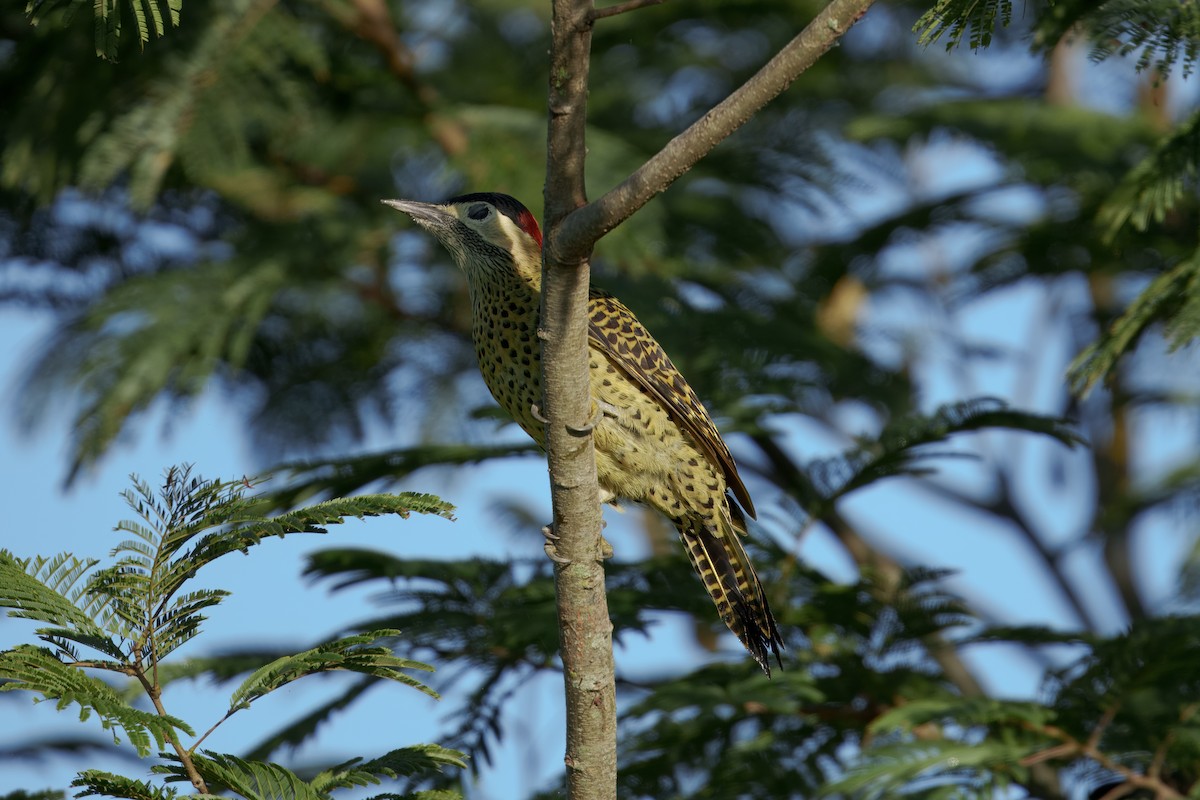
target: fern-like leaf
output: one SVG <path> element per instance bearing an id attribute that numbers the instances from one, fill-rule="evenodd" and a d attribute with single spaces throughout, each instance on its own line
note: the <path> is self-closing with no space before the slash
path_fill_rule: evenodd
<path id="1" fill-rule="evenodd" d="M 366 800 L 463 800 L 462 793 L 454 790 L 444 789 L 434 789 L 402 794 L 388 793 L 376 795 L 366 798 Z"/>
<path id="2" fill-rule="evenodd" d="M 948 739 L 927 742 L 895 744 L 872 748 L 840 778 L 825 787 L 824 796 L 851 796 L 865 800 L 880 800 L 902 796 L 976 798 L 1003 796 L 1010 783 L 1007 777 L 1034 748 L 1033 744 L 1017 744 L 986 738 L 976 745 Z"/>
<path id="3" fill-rule="evenodd" d="M 1132 348 L 1148 327 L 1157 322 L 1166 322 L 1173 347 L 1183 346 L 1200 332 L 1200 250 L 1192 257 L 1154 279 L 1100 338 L 1082 351 L 1068 367 L 1068 377 L 1073 391 L 1083 397 L 1114 370 L 1119 359 Z"/>
<path id="4" fill-rule="evenodd" d="M 1184 75 L 1191 73 L 1200 54 L 1200 8 L 1193 2 L 1174 0 L 1057 0 L 1048 11 L 1040 17 L 1035 32 L 1035 46 L 1044 49 L 1052 47 L 1068 35 L 1081 35 L 1092 43 L 1091 56 L 1095 61 L 1114 56 L 1136 55 L 1136 66 L 1139 71 L 1153 68 L 1165 74 L 1177 63 L 1182 63 Z"/>
<path id="5" fill-rule="evenodd" d="M 1160 223 L 1186 195 L 1194 198 L 1200 166 L 1200 111 L 1180 126 L 1127 174 L 1098 213 L 1096 219 L 1110 242 L 1124 226 L 1129 225 L 1138 231 L 1145 231 L 1152 222 Z"/>
<path id="6" fill-rule="evenodd" d="M 378 630 L 333 641 L 301 653 L 280 658 L 264 666 L 249 676 L 230 698 L 230 711 L 246 707 L 253 701 L 282 686 L 307 675 L 333 671 L 350 671 L 398 682 L 409 686 L 436 698 L 438 693 L 400 670 L 412 670 L 433 671 L 433 667 L 423 663 L 393 656 L 389 648 L 371 644 L 379 639 L 399 635 L 397 630 Z"/>
<path id="7" fill-rule="evenodd" d="M 67 555 L 49 559 L 20 560 L 5 550 L 0 550 L 0 606 L 10 609 L 7 615 L 49 623 L 54 627 L 38 631 L 59 640 L 70 640 L 96 649 L 113 659 L 123 660 L 127 655 L 112 637 L 114 630 L 103 628 L 95 623 L 87 610 L 88 602 L 84 601 L 84 608 L 51 587 L 58 586 L 69 591 L 91 566 L 98 562 L 79 560 Z M 85 596 L 79 590 L 71 594 L 77 602 Z"/>
<path id="8" fill-rule="evenodd" d="M 128 800 L 173 800 L 179 795 L 173 788 L 157 786 L 147 781 L 139 781 L 119 775 L 98 770 L 84 770 L 72 781 L 71 786 L 82 789 L 74 795 L 78 798 L 93 796 L 124 798 Z"/>
<path id="9" fill-rule="evenodd" d="M 938 0 L 933 7 L 924 13 L 914 25 L 914 31 L 918 33 L 918 43 L 925 46 L 945 38 L 947 51 L 960 44 L 965 34 L 971 48 L 976 49 L 989 46 L 998 19 L 1004 27 L 1010 23 L 1012 15 L 1012 0 Z"/>
<path id="10" fill-rule="evenodd" d="M 18 790 L 0 795 L 0 800 L 65 800 L 65 792 L 58 790 L 46 790 L 29 792 L 24 790 Z"/>
<path id="11" fill-rule="evenodd" d="M 944 405 L 929 416 L 903 418 L 888 425 L 876 441 L 851 450 L 841 456 L 817 460 L 805 466 L 817 496 L 811 500 L 826 503 L 873 482 L 890 476 L 922 474 L 929 470 L 916 462 L 945 455 L 963 457 L 963 453 L 941 453 L 928 450 L 929 445 L 944 442 L 955 434 L 998 428 L 1048 435 L 1069 447 L 1083 442 L 1067 420 L 1010 409 L 1001 401 L 990 397 Z"/>
<path id="12" fill-rule="evenodd" d="M 514 443 L 497 445 L 428 445 L 374 453 L 348 458 L 300 461 L 284 464 L 278 469 L 289 474 L 289 481 L 284 488 L 273 491 L 271 496 L 282 507 L 291 507 L 316 495 L 347 496 L 382 478 L 396 480 L 427 466 L 473 464 L 489 459 L 521 455 L 533 455 L 540 452 L 535 444 Z"/>
<path id="13" fill-rule="evenodd" d="M 194 766 L 212 790 L 218 787 L 224 787 L 248 800 L 327 800 L 326 796 L 318 792 L 293 772 L 278 764 L 253 762 L 227 754 L 205 751 L 201 754 L 193 754 Z M 188 781 L 188 776 L 183 766 L 176 762 L 152 767 L 153 772 L 169 776 L 167 780 Z"/>
<path id="14" fill-rule="evenodd" d="M 468 766 L 464 753 L 433 744 L 425 744 L 397 749 L 377 758 L 366 761 L 355 760 L 321 773 L 312 780 L 312 786 L 319 791 L 328 792 L 336 789 L 379 784 L 381 777 L 392 779 L 441 771 L 448 766 L 464 769 Z"/>
<path id="15" fill-rule="evenodd" d="M 151 740 L 162 750 L 173 735 L 173 729 L 179 729 L 190 735 L 195 734 L 186 723 L 174 717 L 143 712 L 130 706 L 107 684 L 87 674 L 74 665 L 64 664 L 49 649 L 28 645 L 20 645 L 13 649 L 0 653 L 0 675 L 9 680 L 0 684 L 0 691 L 26 690 L 41 694 L 45 699 L 54 700 L 60 709 L 76 703 L 79 707 L 81 719 L 87 719 L 94 711 L 105 729 L 113 730 L 114 741 L 119 741 L 115 729 L 122 729 L 131 743 L 143 758 L 151 753 Z"/>
<path id="16" fill-rule="evenodd" d="M 923 698 L 910 701 L 889 710 L 872 721 L 868 729 L 877 734 L 895 730 L 905 733 L 911 733 L 922 726 L 934 723 L 967 727 L 979 725 L 1001 725 L 1039 727 L 1050 723 L 1054 718 L 1054 711 L 1039 703 L 1008 701 L 985 697 L 962 697 L 955 694 L 942 697 Z"/>
<path id="17" fill-rule="evenodd" d="M 149 41 L 151 32 L 160 37 L 165 34 L 164 8 L 173 28 L 179 25 L 182 0 L 126 0 L 138 31 L 139 44 L 143 46 Z M 122 26 L 121 9 L 123 0 L 92 0 L 94 19 L 94 45 L 97 56 L 112 60 L 117 58 Z M 25 9 L 31 23 L 35 24 L 55 10 L 61 8 L 66 10 L 68 14 L 87 4 L 87 0 L 30 0 Z"/>

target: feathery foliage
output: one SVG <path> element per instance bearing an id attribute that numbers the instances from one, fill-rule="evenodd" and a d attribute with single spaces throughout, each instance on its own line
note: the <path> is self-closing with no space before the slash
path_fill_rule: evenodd
<path id="1" fill-rule="evenodd" d="M 186 467 L 168 469 L 159 492 L 135 477 L 124 498 L 140 519 L 118 523 L 116 531 L 134 536 L 116 544 L 109 567 L 68 555 L 20 559 L 0 549 L 0 603 L 12 616 L 45 624 L 34 632 L 47 646 L 24 644 L 0 653 L 0 691 L 28 690 L 63 707 L 78 705 L 82 721 L 94 713 L 118 744 L 121 730 L 141 759 L 157 751 L 173 752 L 174 764 L 155 766 L 155 772 L 190 782 L 204 796 L 222 786 L 249 800 L 279 800 L 302 797 L 325 800 L 334 789 L 439 771 L 445 766 L 466 766 L 458 752 L 432 745 L 396 750 L 377 759 L 321 775 L 313 785 L 283 767 L 218 753 L 195 754 L 199 743 L 228 718 L 273 691 L 309 675 L 343 671 L 406 685 L 435 698 L 438 694 L 408 673 L 434 670 L 429 664 L 395 656 L 380 640 L 396 640 L 399 630 L 382 629 L 335 639 L 300 653 L 282 655 L 254 669 L 232 693 L 227 713 L 186 749 L 181 736 L 196 737 L 195 729 L 166 711 L 162 698 L 163 685 L 180 677 L 223 672 L 228 679 L 261 662 L 261 657 L 233 665 L 202 660 L 173 671 L 163 660 L 202 631 L 203 611 L 224 601 L 229 593 L 210 589 L 184 590 L 207 564 L 232 553 L 245 553 L 268 536 L 327 532 L 327 527 L 353 517 L 423 513 L 451 517 L 451 506 L 431 495 L 371 495 L 334 499 L 269 517 L 262 512 L 278 502 L 260 495 L 247 496 L 250 481 L 206 481 Z M 173 789 L 97 770 L 82 771 L 72 785 L 82 789 L 79 796 L 99 795 L 144 800 L 167 800 L 177 795 Z M 133 686 L 154 704 L 150 712 L 132 706 L 132 694 L 124 694 L 89 671 L 107 672 L 133 679 Z M 103 658 L 91 658 L 84 650 L 97 651 Z"/>
<path id="2" fill-rule="evenodd" d="M 156 36 L 162 37 L 167 30 L 164 20 L 168 20 L 173 28 L 180 24 L 182 0 L 128 0 L 128 12 L 132 15 L 137 31 L 139 44 L 143 46 L 150 40 L 151 27 Z M 122 0 L 98 0 L 92 3 L 95 20 L 95 54 L 104 58 L 115 59 L 122 29 Z M 78 12 L 80 7 L 87 5 L 87 0 L 28 0 L 25 13 L 29 16 L 31 24 L 39 24 L 45 19 L 60 15 L 72 16 Z"/>
<path id="3" fill-rule="evenodd" d="M 1126 224 L 1138 231 L 1145 231 L 1152 222 L 1161 224 L 1169 213 L 1179 206 L 1189 192 L 1194 195 L 1200 185 L 1197 180 L 1200 170 L 1200 111 L 1155 146 L 1153 150 L 1125 176 L 1100 211 L 1097 220 L 1111 241 Z"/>
<path id="4" fill-rule="evenodd" d="M 1169 73 L 1175 64 L 1181 64 L 1185 75 L 1190 74 L 1200 56 L 1200 12 L 1193 3 L 1168 0 L 1107 0 L 1098 3 L 1087 0 L 1058 0 L 1050 13 L 1043 15 L 1036 32 L 1036 41 L 1043 46 L 1049 46 L 1076 32 L 1092 44 L 1091 57 L 1097 60 L 1118 56 L 1136 56 L 1135 66 L 1138 71 L 1152 68 L 1163 74 Z"/>
<path id="5" fill-rule="evenodd" d="M 382 646 L 366 646 L 380 639 L 398 636 L 400 632 L 396 630 L 379 630 L 326 643 L 307 651 L 277 659 L 251 674 L 233 694 L 230 699 L 230 711 L 247 707 L 255 700 L 284 685 L 305 676 L 335 670 L 344 670 L 396 681 L 417 689 L 436 698 L 437 693 L 399 670 L 406 669 L 433 671 L 429 665 L 392 656 L 390 649 Z"/>
<path id="6" fill-rule="evenodd" d="M 119 743 L 118 729 L 123 730 L 128 740 L 142 758 L 151 755 L 153 745 L 162 750 L 174 737 L 174 730 L 178 729 L 191 736 L 195 733 L 183 720 L 164 714 L 149 713 L 132 707 L 107 683 L 82 671 L 83 666 L 115 671 L 123 665 L 74 661 L 65 664 L 59 653 L 67 647 L 57 641 L 59 652 L 31 645 L 22 645 L 0 653 L 0 675 L 7 680 L 0 685 L 0 691 L 32 691 L 45 699 L 55 701 L 60 711 L 73 703 L 79 705 L 81 722 L 87 720 L 92 713 L 96 714 L 104 728 L 113 731 L 114 742 Z"/>
<path id="7" fill-rule="evenodd" d="M 1165 333 L 1173 350 L 1188 344 L 1200 334 L 1200 249 L 1195 256 L 1157 277 L 1139 295 L 1099 339 L 1082 351 L 1070 365 L 1068 372 L 1074 390 L 1083 396 L 1099 382 L 1112 374 L 1122 356 L 1126 355 L 1151 325 L 1165 322 Z"/>
<path id="8" fill-rule="evenodd" d="M 1137 54 L 1136 69 L 1140 71 L 1152 68 L 1165 74 L 1177 63 L 1182 63 L 1185 76 L 1192 70 L 1200 54 L 1200 13 L 1194 3 L 1168 0 L 1057 0 L 1044 5 L 1034 24 L 1034 40 L 1037 47 L 1047 50 L 1069 37 L 1081 36 L 1092 44 L 1091 57 L 1096 60 Z M 1010 0 L 937 0 L 914 25 L 920 45 L 928 45 L 944 39 L 948 50 L 964 41 L 973 49 L 988 47 L 998 26 L 1009 27 L 1014 19 L 1014 3 Z"/>
<path id="9" fill-rule="evenodd" d="M 891 421 L 874 439 L 839 456 L 819 459 L 806 464 L 803 469 L 813 486 L 813 496 L 801 498 L 802 504 L 818 515 L 842 496 L 882 479 L 902 475 L 927 475 L 935 468 L 921 463 L 933 458 L 970 457 L 970 453 L 959 453 L 927 449 L 929 445 L 941 443 L 958 433 L 1005 429 L 1046 435 L 1068 446 L 1084 444 L 1068 420 L 1009 409 L 1005 403 L 994 398 L 978 398 L 964 402 L 944 405 L 928 416 L 915 415 Z"/>

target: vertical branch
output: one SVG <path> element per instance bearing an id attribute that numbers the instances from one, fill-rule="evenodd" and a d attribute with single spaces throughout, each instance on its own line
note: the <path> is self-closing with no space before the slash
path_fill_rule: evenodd
<path id="1" fill-rule="evenodd" d="M 593 410 L 589 382 L 587 316 L 590 246 L 582 249 L 583 255 L 568 262 L 559 258 L 559 222 L 570 212 L 586 203 L 584 180 L 586 109 L 591 33 L 592 0 L 553 0 L 549 95 L 548 147 L 541 302 L 544 402 L 554 530 L 557 539 L 556 590 L 565 687 L 567 729 L 565 758 L 568 796 L 572 800 L 616 800 L 616 727 L 612 627 L 608 612 L 600 541 L 601 517 L 593 442 L 589 423 Z"/>

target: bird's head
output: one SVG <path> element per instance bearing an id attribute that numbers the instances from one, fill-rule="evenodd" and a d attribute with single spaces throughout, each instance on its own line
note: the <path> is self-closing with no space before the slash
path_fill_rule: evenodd
<path id="1" fill-rule="evenodd" d="M 431 233 L 449 250 L 458 266 L 466 272 L 469 280 L 488 275 L 503 275 L 514 271 L 522 278 L 540 286 L 541 251 L 542 235 L 536 219 L 526 207 L 511 196 L 497 193 L 471 193 L 452 198 L 442 203 L 429 203 L 405 200 L 383 200 L 385 204 L 407 214 L 420 226 Z"/>

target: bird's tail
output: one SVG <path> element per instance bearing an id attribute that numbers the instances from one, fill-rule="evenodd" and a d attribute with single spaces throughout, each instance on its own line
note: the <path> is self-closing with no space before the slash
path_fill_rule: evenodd
<path id="1" fill-rule="evenodd" d="M 760 665 L 769 678 L 771 673 L 770 660 L 772 653 L 782 669 L 781 652 L 783 643 L 758 577 L 740 540 L 741 534 L 736 523 L 714 527 L 712 516 L 693 514 L 675 521 L 690 559 L 723 620 Z"/>

